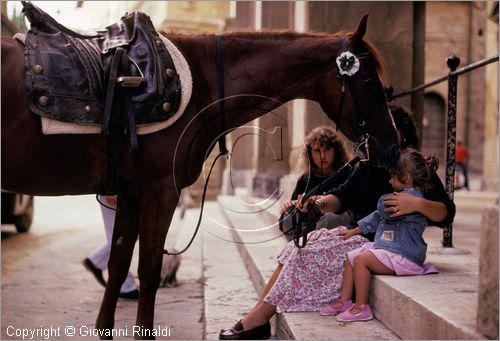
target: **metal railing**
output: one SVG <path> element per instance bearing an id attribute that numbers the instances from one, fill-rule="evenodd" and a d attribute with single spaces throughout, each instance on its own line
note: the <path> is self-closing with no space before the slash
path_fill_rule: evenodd
<path id="1" fill-rule="evenodd" d="M 446 171 L 445 188 L 450 199 L 454 201 L 454 196 L 455 160 L 456 138 L 456 128 L 457 90 L 458 76 L 500 60 L 498 55 L 484 59 L 466 66 L 457 70 L 460 63 L 460 59 L 452 54 L 446 61 L 447 65 L 450 70 L 448 74 L 428 83 L 423 84 L 409 90 L 392 95 L 393 90 L 390 87 L 386 92 L 388 101 L 424 90 L 424 89 L 442 82 L 448 80 L 448 100 L 447 123 L 447 143 L 446 166 Z M 443 229 L 443 237 L 442 246 L 451 248 L 453 245 L 452 233 L 453 229 L 452 223 Z"/>

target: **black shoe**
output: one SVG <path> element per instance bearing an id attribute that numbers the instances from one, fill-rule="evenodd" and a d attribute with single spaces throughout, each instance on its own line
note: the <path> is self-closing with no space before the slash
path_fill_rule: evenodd
<path id="1" fill-rule="evenodd" d="M 83 262 L 82 263 L 86 269 L 92 273 L 98 282 L 99 283 L 103 286 L 106 287 L 106 282 L 103 277 L 102 270 L 98 269 L 92 262 L 89 258 L 85 258 Z"/>
<path id="2" fill-rule="evenodd" d="M 139 296 L 139 290 L 137 289 L 127 292 L 118 294 L 120 298 L 124 298 L 133 300 L 137 300 Z"/>
<path id="3" fill-rule="evenodd" d="M 219 340 L 262 340 L 269 339 L 271 335 L 271 330 L 270 323 L 266 322 L 265 324 L 261 325 L 249 330 L 244 331 L 240 319 L 232 328 L 226 329 L 222 329 L 219 335 Z"/>

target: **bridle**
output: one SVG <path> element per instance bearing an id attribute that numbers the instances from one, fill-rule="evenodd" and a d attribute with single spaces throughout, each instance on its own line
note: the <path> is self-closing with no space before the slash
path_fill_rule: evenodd
<path id="1" fill-rule="evenodd" d="M 351 75 L 342 72 L 340 64 L 339 66 L 339 76 L 341 79 L 341 93 L 338 108 L 333 117 L 339 117 L 342 112 L 346 90 L 346 84 L 349 90 L 356 109 L 357 105 L 357 101 L 358 97 L 355 85 L 359 83 L 370 84 L 374 76 L 372 73 L 365 78 L 362 78 L 356 71 Z M 358 141 L 354 143 L 354 150 L 355 154 L 361 157 L 362 161 L 370 161 L 369 144 L 370 135 L 367 130 L 367 124 L 366 113 L 362 110 L 355 110 L 358 114 L 357 121 L 357 125 L 361 131 L 361 135 Z M 350 52 L 348 48 L 346 39 L 342 37 L 339 39 L 340 51 L 339 58 L 343 53 L 348 52 L 359 61 L 363 59 L 371 58 L 370 54 L 366 52 L 355 55 Z M 342 130 L 340 127 L 340 121 L 336 123 L 337 131 Z M 371 95 L 370 97 L 370 103 L 371 101 Z M 378 79 L 378 74 L 376 78 Z"/>

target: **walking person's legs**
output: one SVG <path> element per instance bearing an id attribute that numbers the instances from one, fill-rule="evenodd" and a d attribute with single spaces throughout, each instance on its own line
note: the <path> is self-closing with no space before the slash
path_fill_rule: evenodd
<path id="1" fill-rule="evenodd" d="M 468 175 L 467 166 L 466 164 L 462 164 L 462 170 L 464 178 L 464 186 L 468 191 L 469 189 L 469 182 Z"/>
<path id="2" fill-rule="evenodd" d="M 84 260 L 84 266 L 93 273 L 99 283 L 104 286 L 106 285 L 101 272 L 107 269 L 111 248 L 111 244 L 116 212 L 115 210 L 116 206 L 116 197 L 103 196 L 99 198 L 103 201 L 104 205 L 100 205 L 106 239 L 106 243 Z M 129 271 L 125 280 L 120 290 L 120 297 L 124 298 L 137 299 L 138 297 L 138 288 L 133 274 Z"/>

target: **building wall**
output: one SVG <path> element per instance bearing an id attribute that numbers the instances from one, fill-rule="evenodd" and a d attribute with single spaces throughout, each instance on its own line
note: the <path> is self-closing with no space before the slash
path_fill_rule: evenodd
<path id="1" fill-rule="evenodd" d="M 446 64 L 446 59 L 451 55 L 458 56 L 461 60 L 459 68 L 482 59 L 486 57 L 485 43 L 486 7 L 486 2 L 426 2 L 426 36 L 425 57 L 426 61 L 425 82 L 430 82 L 448 73 L 449 69 Z M 457 105 L 457 140 L 461 140 L 469 147 L 471 154 L 469 169 L 473 172 L 481 172 L 483 160 L 484 132 L 484 118 L 486 78 L 486 70 L 482 68 L 460 76 L 458 82 Z M 423 151 L 436 151 L 431 147 L 428 138 L 438 133 L 435 129 L 442 129 L 435 123 L 436 117 L 431 117 L 430 112 L 424 112 Z M 427 89 L 426 93 L 439 94 L 446 104 L 443 114 L 443 120 L 446 120 L 448 89 L 448 82 L 443 82 Z M 440 154 L 441 164 L 445 164 L 446 133 L 445 132 Z"/>
<path id="2" fill-rule="evenodd" d="M 484 114 L 485 123 L 484 126 L 484 146 L 483 171 L 483 186 L 485 190 L 497 192 L 499 189 L 499 183 L 498 179 L 499 173 L 499 99 L 499 88 L 498 84 L 499 78 L 499 73 L 498 62 L 486 66 L 486 79 L 487 85 L 485 90 L 486 96 L 486 104 Z M 486 20 L 486 47 L 488 56 L 498 55 L 499 49 L 498 9 L 498 2 L 490 2 L 487 9 L 490 14 L 496 6 L 497 10 L 496 15 Z"/>

